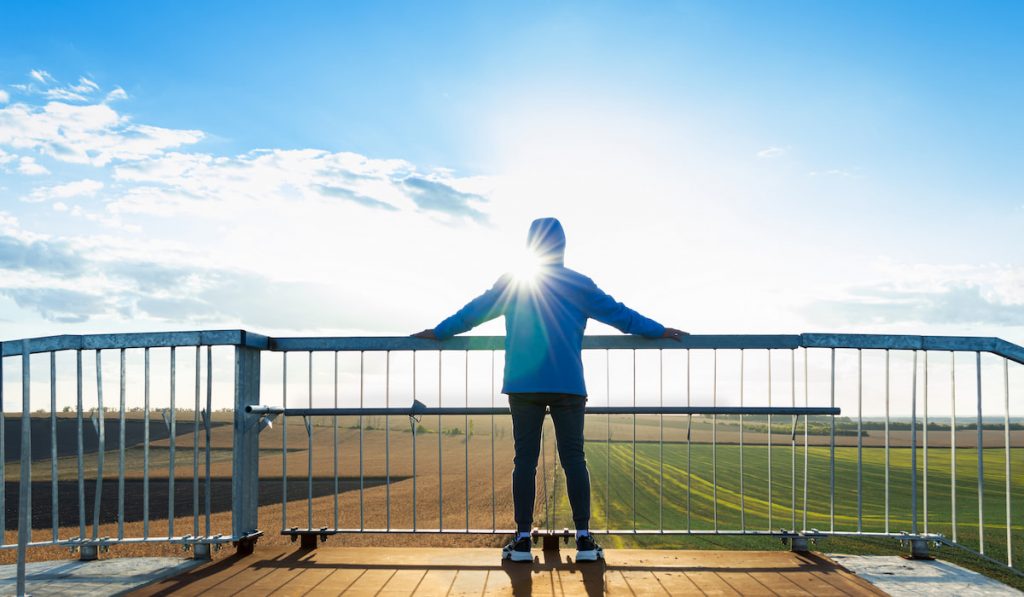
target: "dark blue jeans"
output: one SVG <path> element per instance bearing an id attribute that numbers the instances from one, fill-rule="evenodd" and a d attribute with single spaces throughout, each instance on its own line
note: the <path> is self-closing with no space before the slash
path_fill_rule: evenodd
<path id="1" fill-rule="evenodd" d="M 586 400 L 584 396 L 550 393 L 532 393 L 528 394 L 510 394 L 509 401 L 512 416 L 515 447 L 514 468 L 512 482 L 515 519 L 518 531 L 527 532 L 533 529 L 533 512 L 536 495 L 536 470 L 541 447 L 541 433 L 546 409 L 550 409 L 556 436 L 557 449 L 566 480 L 567 491 L 576 530 L 588 530 L 590 515 L 590 481 L 584 453 L 584 411 Z"/>

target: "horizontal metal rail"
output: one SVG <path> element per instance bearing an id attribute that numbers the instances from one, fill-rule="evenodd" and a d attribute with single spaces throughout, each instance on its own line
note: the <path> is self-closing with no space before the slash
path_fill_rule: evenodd
<path id="1" fill-rule="evenodd" d="M 266 405 L 252 405 L 246 407 L 246 412 L 259 415 L 311 416 L 315 417 L 328 416 L 419 416 L 438 415 L 442 416 L 457 415 L 509 415 L 510 411 L 508 407 L 414 407 L 407 408 L 393 407 L 332 408 L 304 408 L 300 407 L 288 408 Z M 837 407 L 708 407 L 636 406 L 606 407 L 597 406 L 585 408 L 585 413 L 591 415 L 653 415 L 657 414 L 676 415 L 783 415 L 792 416 L 841 415 L 841 409 Z"/>
<path id="2" fill-rule="evenodd" d="M 504 348 L 504 336 L 458 336 L 442 341 L 407 337 L 304 337 L 274 338 L 242 330 L 206 331 L 65 335 L 27 339 L 29 354 L 52 351 L 199 346 L 236 346 L 273 351 L 424 351 L 500 350 Z M 993 337 L 802 333 L 786 335 L 689 335 L 679 339 L 650 339 L 636 336 L 608 335 L 584 336 L 582 349 L 772 349 L 829 348 L 988 352 L 1024 365 L 1024 347 Z M 23 351 L 22 340 L 0 341 L 0 356 L 20 356 Z"/>
<path id="3" fill-rule="evenodd" d="M 923 534 L 913 535 L 903 532 L 875 532 L 827 531 L 815 529 L 801 530 L 780 528 L 771 530 L 757 529 L 643 529 L 595 529 L 588 531 L 594 535 L 611 536 L 644 536 L 661 535 L 684 536 L 752 536 L 785 537 L 797 536 L 811 538 L 844 537 L 862 537 L 907 540 L 911 538 L 924 541 L 948 543 L 942 534 Z M 479 535 L 512 534 L 517 532 L 515 528 L 436 528 L 372 528 L 368 527 L 328 528 L 304 528 L 292 527 L 281 531 L 282 536 L 301 537 L 311 535 L 325 536 L 349 534 L 431 534 L 454 535 Z M 534 534 L 557 536 L 567 535 L 575 536 L 575 531 L 558 529 L 546 530 L 535 529 Z"/>

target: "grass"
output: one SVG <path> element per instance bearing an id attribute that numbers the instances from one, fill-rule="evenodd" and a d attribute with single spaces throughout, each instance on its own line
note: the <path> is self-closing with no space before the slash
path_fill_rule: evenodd
<path id="1" fill-rule="evenodd" d="M 864 448 L 861 476 L 863 500 L 858 504 L 857 448 L 839 447 L 835 450 L 835 501 L 830 500 L 830 448 L 812 445 L 807 452 L 806 526 L 804 522 L 804 449 L 797 446 L 795 475 L 790 445 L 772 447 L 770 484 L 767 445 L 745 446 L 741 451 L 737 445 L 719 445 L 664 443 L 664 468 L 660 464 L 658 443 L 643 443 L 615 442 L 588 444 L 587 455 L 592 481 L 592 528 L 631 529 L 640 529 L 714 529 L 716 517 L 718 530 L 762 530 L 786 528 L 876 532 L 886 532 L 885 449 Z M 917 450 L 917 529 L 954 538 L 950 449 L 929 449 L 927 511 L 924 502 L 924 450 Z M 983 503 L 985 554 L 1003 563 L 1007 559 L 1005 450 L 987 447 L 983 452 L 985 498 Z M 977 449 L 957 449 L 956 468 L 956 541 L 972 549 L 979 550 Z M 784 549 L 780 541 L 754 536 L 615 536 L 604 539 L 613 547 L 740 549 Z M 912 531 L 913 483 L 910 448 L 889 449 L 888 531 Z M 1013 520 L 1011 529 L 1014 563 L 1019 570 L 1024 564 L 1024 475 L 1010 474 Z M 835 537 L 817 549 L 851 553 L 906 553 L 895 540 Z M 1019 588 L 1024 588 L 1024 579 L 960 550 L 943 548 L 939 556 L 983 572 Z M 554 475 L 554 527 L 571 526 L 571 516 L 560 473 Z M 1011 469 L 1020 472 L 1024 463 L 1024 448 L 1012 448 Z"/>

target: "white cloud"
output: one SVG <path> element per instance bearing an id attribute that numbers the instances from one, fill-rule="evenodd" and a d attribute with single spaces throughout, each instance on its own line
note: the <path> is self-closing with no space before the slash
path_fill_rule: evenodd
<path id="1" fill-rule="evenodd" d="M 84 179 L 64 184 L 36 188 L 32 192 L 25 200 L 32 202 L 38 202 L 53 199 L 66 199 L 76 197 L 91 197 L 104 188 L 104 183 L 96 180 L 88 179 Z"/>
<path id="2" fill-rule="evenodd" d="M 63 88 L 52 88 L 47 90 L 43 93 L 48 99 L 70 101 L 76 101 L 81 102 L 86 101 L 86 98 L 82 95 Z"/>
<path id="3" fill-rule="evenodd" d="M 110 103 L 128 96 L 120 86 L 107 92 L 87 79 L 53 92 L 36 77 L 26 101 L 0 106 L 0 156 L 15 165 L 21 153 L 35 164 L 41 154 L 60 184 L 35 185 L 21 197 L 26 203 L 50 202 L 46 206 L 21 205 L 27 214 L 46 207 L 47 231 L 87 230 L 87 236 L 58 238 L 21 229 L 10 231 L 0 219 L 0 232 L 13 238 L 6 247 L 7 268 L 0 264 L 0 291 L 22 308 L 63 324 L 99 318 L 108 322 L 144 320 L 254 325 L 259 327 L 381 330 L 410 324 L 413 314 L 394 315 L 405 299 L 387 289 L 390 274 L 382 275 L 377 262 L 343 259 L 345 275 L 363 280 L 356 288 L 324 273 L 337 270 L 341 258 L 383 244 L 428 247 L 402 259 L 408 268 L 425 271 L 410 262 L 424 259 L 454 232 L 450 224 L 490 222 L 492 180 L 485 177 L 461 177 L 449 169 L 421 167 L 402 159 L 377 159 L 354 153 L 307 149 L 263 149 L 228 155 L 199 152 L 189 147 L 206 137 L 203 131 L 159 127 L 136 121 Z M 473 237 L 472 246 L 486 246 L 485 226 L 470 225 L 458 230 Z M 47 92 L 81 95 L 85 102 L 46 101 Z M 287 251 L 270 250 L 274 244 L 251 240 L 272 237 L 290 238 Z M 369 313 L 363 297 L 376 296 L 377 311 Z M 81 175 L 83 167 L 96 169 L 97 175 Z"/>
<path id="4" fill-rule="evenodd" d="M 78 93 L 88 94 L 100 89 L 96 83 L 85 77 L 79 77 L 79 81 L 77 85 L 70 86 L 71 90 Z"/>
<path id="5" fill-rule="evenodd" d="M 9 93 L 3 90 L 0 90 L 0 104 L 5 104 L 9 102 L 10 98 Z"/>
<path id="6" fill-rule="evenodd" d="M 996 326 L 1024 326 L 1024 267 L 1008 265 L 966 265 L 909 264 L 884 261 L 878 267 L 879 281 L 848 288 L 843 295 L 814 301 L 808 309 L 822 321 L 829 324 L 859 322 L 887 324 L 917 323 L 948 325 L 986 324 Z"/>
<path id="7" fill-rule="evenodd" d="M 111 91 L 107 94 L 104 101 L 109 102 L 126 99 L 128 96 L 126 92 L 120 87 L 116 87 Z"/>
<path id="8" fill-rule="evenodd" d="M 781 147 L 771 146 L 757 152 L 756 156 L 760 159 L 769 159 L 781 157 L 787 154 L 787 150 Z"/>
<path id="9" fill-rule="evenodd" d="M 32 176 L 49 174 L 50 172 L 46 167 L 36 162 L 35 158 L 30 156 L 21 156 L 19 162 L 18 171 L 22 174 Z"/>
<path id="10" fill-rule="evenodd" d="M 0 149 L 0 165 L 4 164 L 9 163 L 18 159 L 18 156 L 6 152 L 2 149 Z"/>
<path id="11" fill-rule="evenodd" d="M 112 212 L 168 216 L 189 213 L 231 217 L 243 204 L 251 207 L 270 203 L 299 201 L 344 202 L 387 211 L 421 211 L 448 221 L 471 220 L 486 221 L 484 196 L 472 189 L 480 182 L 467 182 L 442 169 L 420 173 L 413 164 L 402 160 L 378 160 L 347 152 L 334 153 L 318 150 L 259 150 L 232 157 L 219 157 L 206 154 L 174 152 L 150 159 L 121 164 L 114 168 L 114 179 L 135 185 L 108 205 Z"/>
<path id="12" fill-rule="evenodd" d="M 44 70 L 32 69 L 29 74 L 31 78 L 41 83 L 46 84 L 51 83 L 56 81 L 54 77 Z"/>
<path id="13" fill-rule="evenodd" d="M 19 103 L 0 109 L 0 143 L 17 149 L 38 151 L 59 161 L 104 166 L 114 161 L 138 160 L 160 154 L 167 150 L 199 142 L 204 136 L 201 131 L 176 129 L 134 124 L 106 104 L 74 105 L 54 101 L 41 106 L 31 106 Z"/>

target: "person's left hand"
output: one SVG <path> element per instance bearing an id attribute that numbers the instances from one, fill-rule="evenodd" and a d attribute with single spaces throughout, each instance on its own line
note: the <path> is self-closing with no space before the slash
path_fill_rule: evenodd
<path id="1" fill-rule="evenodd" d="M 411 337 L 423 339 L 436 340 L 438 339 L 433 329 L 427 329 L 417 333 L 411 334 Z"/>
<path id="2" fill-rule="evenodd" d="M 674 328 L 670 328 L 666 327 L 662 337 L 667 338 L 673 339 L 679 341 L 685 336 L 689 335 L 689 333 Z"/>

